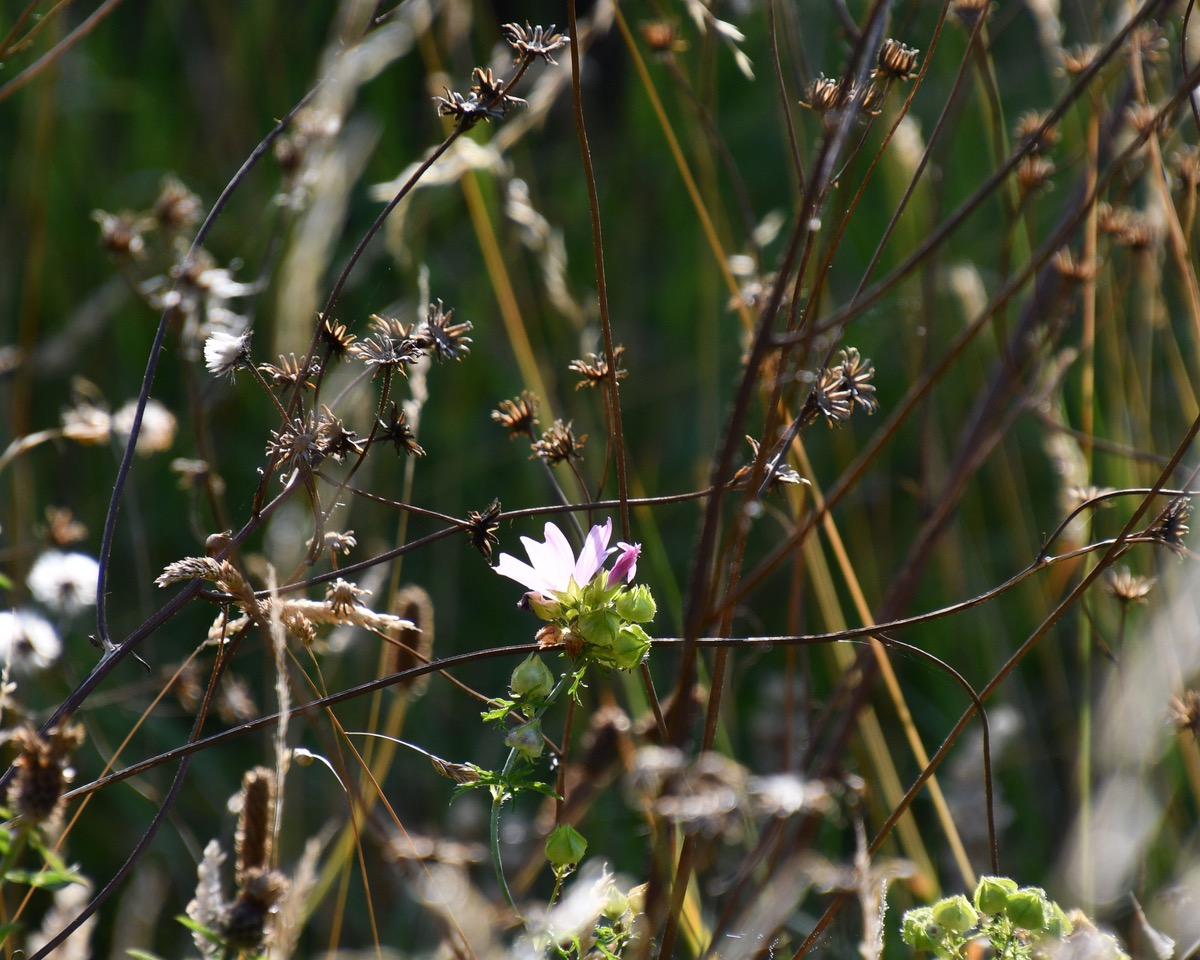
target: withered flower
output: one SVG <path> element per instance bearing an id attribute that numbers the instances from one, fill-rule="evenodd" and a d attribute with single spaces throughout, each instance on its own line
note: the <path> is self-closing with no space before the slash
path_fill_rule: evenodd
<path id="1" fill-rule="evenodd" d="M 356 432 L 346 429 L 342 420 L 333 414 L 329 407 L 323 405 L 321 417 L 319 417 L 318 428 L 325 453 L 340 462 L 349 454 L 362 456 L 366 449 L 363 441 L 357 438 Z"/>
<path id="2" fill-rule="evenodd" d="M 823 113 L 843 105 L 847 101 L 849 92 L 840 80 L 822 75 L 809 82 L 806 92 L 806 100 L 800 101 L 800 105 L 813 110 L 819 113 Z"/>
<path id="3" fill-rule="evenodd" d="M 1099 45 L 1088 43 L 1063 49 L 1060 54 L 1061 62 L 1061 72 L 1069 76 L 1078 75 L 1089 68 L 1101 49 Z"/>
<path id="4" fill-rule="evenodd" d="M 1016 173 L 1019 191 L 1023 196 L 1043 188 L 1055 171 L 1055 165 L 1045 157 L 1035 154 L 1024 156 L 1020 161 Z"/>
<path id="5" fill-rule="evenodd" d="M 1032 148 L 1036 152 L 1043 152 L 1057 145 L 1061 135 L 1059 123 L 1050 124 L 1038 137 L 1037 132 L 1047 120 L 1049 113 L 1044 111 L 1026 111 L 1018 117 L 1014 130 L 1014 137 L 1018 142 L 1027 141 L 1035 141 Z"/>
<path id="6" fill-rule="evenodd" d="M 48 732 L 44 738 L 33 728 L 22 728 L 11 735 L 11 741 L 20 752 L 13 764 L 16 774 L 10 787 L 10 802 L 18 815 L 31 824 L 37 825 L 49 820 L 58 812 L 64 792 L 74 777 L 74 770 L 70 765 L 71 755 L 84 741 L 85 735 L 83 727 L 77 724 L 61 724 Z"/>
<path id="7" fill-rule="evenodd" d="M 878 54 L 878 65 L 874 76 L 879 79 L 888 78 L 907 82 L 917 71 L 920 51 L 892 38 L 886 38 L 883 43 Z"/>
<path id="8" fill-rule="evenodd" d="M 111 214 L 101 210 L 94 210 L 90 216 L 100 226 L 100 241 L 104 249 L 118 257 L 144 258 L 146 252 L 144 234 L 148 224 L 144 219 L 133 213 L 126 211 L 116 214 Z"/>
<path id="9" fill-rule="evenodd" d="M 524 26 L 514 22 L 503 25 L 507 40 L 519 55 L 518 59 L 532 58 L 539 55 L 547 64 L 557 64 L 551 54 L 569 44 L 569 37 L 563 34 L 554 32 L 554 23 L 547 28 L 540 26 L 531 26 L 527 20 Z"/>
<path id="10" fill-rule="evenodd" d="M 290 423 L 270 432 L 272 438 L 267 447 L 267 453 L 272 469 L 310 471 L 316 468 L 329 453 L 329 439 L 325 436 L 321 420 L 312 413 L 304 418 L 295 416 Z"/>
<path id="11" fill-rule="evenodd" d="M 585 377 L 576 384 L 576 390 L 585 387 L 595 387 L 609 378 L 609 368 L 607 359 L 603 354 L 589 353 L 586 358 L 576 359 L 569 364 L 567 368 Z M 614 378 L 618 380 L 626 378 L 628 371 L 619 366 L 625 348 L 621 345 L 616 345 L 613 350 L 614 359 L 617 365 Z"/>
<path id="12" fill-rule="evenodd" d="M 576 439 L 572 431 L 572 422 L 563 423 L 562 419 L 556 419 L 549 429 L 543 434 L 541 439 L 532 444 L 533 456 L 538 457 L 550 465 L 582 459 L 582 450 L 586 439 L 586 435 Z"/>
<path id="13" fill-rule="evenodd" d="M 800 474 L 780 456 L 773 469 L 770 464 L 765 465 L 767 470 L 771 471 L 767 484 L 768 489 L 776 490 L 782 485 L 809 484 Z M 745 438 L 752 448 L 752 462 L 739 468 L 732 479 L 731 484 L 735 486 L 742 484 L 748 479 L 753 469 L 753 465 L 759 458 L 760 446 L 757 440 L 747 434 Z"/>
<path id="14" fill-rule="evenodd" d="M 59 547 L 71 545 L 85 539 L 87 535 L 87 527 L 77 519 L 69 508 L 52 507 L 46 507 L 45 514 L 47 524 L 45 535 L 50 545 Z"/>
<path id="15" fill-rule="evenodd" d="M 1105 588 L 1108 593 L 1122 603 L 1144 603 L 1155 584 L 1155 579 L 1134 574 L 1127 567 L 1122 565 L 1107 571 Z"/>
<path id="16" fill-rule="evenodd" d="M 188 229 L 200 221 L 203 213 L 199 198 L 175 176 L 169 175 L 163 181 L 153 208 L 153 215 L 161 229 L 168 233 L 177 233 Z"/>
<path id="17" fill-rule="evenodd" d="M 257 369 L 267 377 L 271 379 L 275 386 L 293 387 L 300 382 L 306 389 L 314 389 L 314 383 L 307 378 L 318 375 L 320 371 L 320 363 L 314 358 L 309 365 L 305 365 L 292 353 L 286 356 L 280 355 L 278 364 L 265 363 L 258 365 Z"/>
<path id="18" fill-rule="evenodd" d="M 1165 31 L 1162 26 L 1152 21 L 1145 21 L 1133 28 L 1128 36 L 1127 43 L 1131 54 L 1140 56 L 1142 60 L 1148 63 L 1155 63 L 1163 60 L 1167 57 L 1170 45 Z"/>
<path id="19" fill-rule="evenodd" d="M 1190 531 L 1187 523 L 1190 513 L 1190 500 L 1185 497 L 1178 497 L 1171 502 L 1146 532 L 1146 535 L 1156 539 L 1177 553 L 1184 552 L 1183 537 Z"/>
<path id="20" fill-rule="evenodd" d="M 491 418 L 509 431 L 510 440 L 522 435 L 533 437 L 533 428 L 537 423 L 536 414 L 536 396 L 528 391 L 523 391 L 516 399 L 499 401 L 499 408 L 491 412 Z"/>
<path id="21" fill-rule="evenodd" d="M 525 102 L 516 98 L 503 96 L 494 101 L 485 98 L 473 91 L 466 97 L 459 93 L 444 87 L 446 95 L 433 98 L 438 107 L 438 115 L 453 117 L 463 129 L 469 129 L 481 120 L 487 121 L 503 119 L 512 107 Z"/>
<path id="22" fill-rule="evenodd" d="M 375 374 L 386 368 L 396 369 L 407 375 L 405 366 L 417 362 L 423 354 L 421 341 L 413 335 L 412 328 L 393 318 L 371 315 L 372 335 L 349 346 L 349 352 L 361 360 L 369 367 L 375 366 Z"/>
<path id="23" fill-rule="evenodd" d="M 492 559 L 492 551 L 493 545 L 498 544 L 499 540 L 495 533 L 499 526 L 498 518 L 501 511 L 501 504 L 499 499 L 494 499 L 490 505 L 482 512 L 472 510 L 468 512 L 468 524 L 467 531 L 472 547 L 479 551 L 490 564 Z"/>
<path id="24" fill-rule="evenodd" d="M 875 372 L 872 362 L 861 357 L 857 348 L 851 347 L 841 350 L 842 362 L 838 368 L 854 403 L 863 408 L 867 413 L 872 414 L 878 409 L 878 403 L 875 397 L 875 387 L 871 382 Z"/>
<path id="25" fill-rule="evenodd" d="M 348 332 L 345 325 L 335 320 L 326 319 L 321 326 L 320 335 L 332 355 L 341 359 L 346 357 L 356 339 L 355 335 Z"/>
<path id="26" fill-rule="evenodd" d="M 1095 262 L 1081 259 L 1077 261 L 1069 248 L 1063 247 L 1056 252 L 1052 259 L 1053 266 L 1063 277 L 1079 282 L 1088 282 L 1096 277 L 1096 267 Z"/>
<path id="27" fill-rule="evenodd" d="M 470 352 L 471 337 L 466 336 L 473 326 L 470 321 L 452 323 L 453 309 L 446 311 L 442 302 L 439 298 L 437 302 L 429 304 L 426 318 L 417 329 L 415 337 L 425 348 L 435 353 L 439 361 L 447 359 L 460 360 Z"/>
<path id="28" fill-rule="evenodd" d="M 364 596 L 369 596 L 372 592 L 367 589 L 358 587 L 355 583 L 337 577 L 327 588 L 325 598 L 335 616 L 345 617 L 349 611 L 361 604 L 358 598 Z"/>
<path id="29" fill-rule="evenodd" d="M 247 871 L 242 880 L 237 898 L 227 909 L 221 923 L 220 933 L 227 947 L 236 953 L 257 953 L 267 940 L 269 920 L 287 894 L 289 885 L 285 876 L 280 872 L 260 867 Z"/>
<path id="30" fill-rule="evenodd" d="M 1180 732 L 1187 731 L 1191 732 L 1194 738 L 1200 736 L 1200 693 L 1193 689 L 1184 690 L 1182 697 L 1171 697 L 1171 720 Z"/>
<path id="31" fill-rule="evenodd" d="M 1133 129 L 1143 136 L 1149 136 L 1153 131 L 1164 136 L 1169 132 L 1167 127 L 1166 118 L 1154 104 L 1131 104 L 1125 111 L 1125 115 Z"/>
<path id="32" fill-rule="evenodd" d="M 393 400 L 390 404 L 390 413 L 388 419 L 379 421 L 380 429 L 376 436 L 380 441 L 393 443 L 397 454 L 405 453 L 409 455 L 424 456 L 426 451 L 417 443 L 415 436 L 406 420 L 404 414 Z"/>
<path id="33" fill-rule="evenodd" d="M 886 96 L 884 89 L 871 83 L 861 87 L 853 87 L 851 99 L 864 114 L 873 117 L 878 116 L 882 111 Z"/>

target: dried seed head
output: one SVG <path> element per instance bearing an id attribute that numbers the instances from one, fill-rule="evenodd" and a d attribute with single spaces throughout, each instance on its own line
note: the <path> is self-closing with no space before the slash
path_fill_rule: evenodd
<path id="1" fill-rule="evenodd" d="M 1055 166 L 1049 159 L 1033 153 L 1022 158 L 1017 167 L 1016 174 L 1019 191 L 1024 196 L 1047 187 L 1048 181 L 1055 171 Z"/>
<path id="2" fill-rule="evenodd" d="M 146 220 L 128 211 L 124 211 L 118 214 L 111 214 L 101 210 L 94 210 L 90 217 L 99 225 L 101 246 L 118 258 L 129 257 L 142 260 L 146 254 L 144 233 L 148 225 Z"/>
<path id="3" fill-rule="evenodd" d="M 1190 500 L 1185 497 L 1179 497 L 1172 501 L 1146 532 L 1147 536 L 1153 537 L 1177 553 L 1181 553 L 1185 550 L 1183 539 L 1189 531 L 1187 523 L 1190 513 Z"/>
<path id="4" fill-rule="evenodd" d="M 886 96 L 885 89 L 872 83 L 862 87 L 853 87 L 851 99 L 864 114 L 873 117 L 878 116 L 882 111 Z"/>
<path id="5" fill-rule="evenodd" d="M 822 75 L 810 82 L 806 90 L 806 100 L 800 101 L 800 105 L 822 114 L 844 105 L 847 101 L 849 92 L 840 80 Z"/>
<path id="6" fill-rule="evenodd" d="M 229 375 L 231 379 L 237 367 L 244 362 L 248 362 L 249 356 L 250 333 L 235 335 L 221 331 L 215 331 L 205 340 L 203 351 L 206 367 L 213 376 Z"/>
<path id="7" fill-rule="evenodd" d="M 341 578 L 337 578 L 327 587 L 325 599 L 335 617 L 346 618 L 354 608 L 362 605 L 358 597 L 369 596 L 371 591 Z"/>
<path id="8" fill-rule="evenodd" d="M 1126 108 L 1125 115 L 1131 127 L 1143 136 L 1149 136 L 1152 132 L 1164 137 L 1169 132 L 1165 115 L 1160 112 L 1159 108 L 1152 104 L 1133 104 Z"/>
<path id="9" fill-rule="evenodd" d="M 551 465 L 582 459 L 582 451 L 586 438 L 586 434 L 577 439 L 572 432 L 572 422 L 565 423 L 560 419 L 556 419 L 549 429 L 543 434 L 541 439 L 531 445 L 534 455 Z"/>
<path id="10" fill-rule="evenodd" d="M 1039 136 L 1038 132 L 1046 121 L 1049 115 L 1047 111 L 1026 111 L 1018 117 L 1014 130 L 1014 136 L 1018 143 L 1032 141 L 1034 152 L 1045 152 L 1057 145 L 1061 136 L 1060 124 L 1056 123 L 1049 125 Z"/>
<path id="11" fill-rule="evenodd" d="M 1089 68 L 1101 49 L 1099 45 L 1087 43 L 1060 50 L 1061 72 L 1068 76 L 1075 76 L 1082 73 Z"/>
<path id="12" fill-rule="evenodd" d="M 1173 723 L 1180 732 L 1189 731 L 1194 738 L 1200 737 L 1200 693 L 1193 689 L 1184 690 L 1182 697 L 1171 697 L 1171 719 Z"/>
<path id="13" fill-rule="evenodd" d="M 1155 584 L 1155 578 L 1149 578 L 1131 573 L 1128 567 L 1122 565 L 1106 572 L 1106 591 L 1117 600 L 1123 603 L 1144 603 Z"/>
<path id="14" fill-rule="evenodd" d="M 991 13 L 991 0 L 952 0 L 951 10 L 962 26 L 969 30 L 973 30 L 979 18 Z"/>
<path id="15" fill-rule="evenodd" d="M 1195 145 L 1187 145 L 1182 147 L 1171 156 L 1172 164 L 1181 183 L 1194 192 L 1200 184 L 1200 149 Z"/>
<path id="16" fill-rule="evenodd" d="M 576 389 L 587 387 L 594 388 L 609 378 L 609 368 L 607 359 L 603 354 L 590 353 L 584 358 L 573 360 L 567 368 L 583 376 L 584 379 L 577 382 Z M 624 379 L 627 375 L 627 370 L 620 368 L 621 358 L 625 348 L 620 344 L 613 348 L 614 359 L 617 364 L 617 369 L 614 376 L 616 380 Z"/>
<path id="17" fill-rule="evenodd" d="M 235 835 L 235 851 L 237 862 L 237 886 L 242 887 L 245 879 L 251 871 L 268 867 L 271 859 L 276 801 L 276 783 L 274 771 L 260 765 L 244 773 L 241 795 L 241 808 Z"/>
<path id="18" fill-rule="evenodd" d="M 372 335 L 362 341 L 351 344 L 348 349 L 350 354 L 361 360 L 369 367 L 375 367 L 374 376 L 384 369 L 398 370 L 406 375 L 406 366 L 417 362 L 423 354 L 421 341 L 413 335 L 413 329 L 397 319 L 372 315 L 371 320 Z"/>
<path id="19" fill-rule="evenodd" d="M 879 79 L 892 79 L 906 82 L 917 72 L 920 50 L 912 48 L 892 38 L 886 38 L 883 43 L 878 54 L 878 65 L 874 76 Z"/>
<path id="20" fill-rule="evenodd" d="M 1052 259 L 1053 266 L 1063 277 L 1078 282 L 1088 282 L 1096 277 L 1096 266 L 1094 261 L 1076 261 L 1072 252 L 1069 248 L 1063 247 L 1056 252 Z"/>
<path id="21" fill-rule="evenodd" d="M 222 920 L 220 933 L 227 946 L 237 952 L 258 952 L 268 939 L 270 918 L 277 910 L 288 891 L 288 882 L 281 873 L 260 868 L 248 872 L 244 878 L 237 898 L 228 908 Z"/>
<path id="22" fill-rule="evenodd" d="M 499 526 L 498 518 L 501 511 L 501 505 L 499 499 L 494 499 L 485 511 L 481 512 L 472 510 L 468 514 L 468 535 L 472 546 L 481 553 L 490 565 L 492 558 L 492 549 L 494 544 L 498 544 L 499 540 L 495 533 Z"/>
<path id="23" fill-rule="evenodd" d="M 522 435 L 534 437 L 533 427 L 537 424 L 536 413 L 536 396 L 528 391 L 523 391 L 518 398 L 500 401 L 499 408 L 491 412 L 491 418 L 509 431 L 510 440 Z"/>
<path id="24" fill-rule="evenodd" d="M 321 326 L 321 337 L 332 355 L 342 359 L 346 357 L 350 351 L 353 343 L 357 339 L 355 335 L 348 332 L 345 325 L 335 320 L 326 319 Z"/>
<path id="25" fill-rule="evenodd" d="M 1144 21 L 1131 30 L 1126 41 L 1130 55 L 1140 57 L 1144 63 L 1156 63 L 1164 60 L 1168 56 L 1170 44 L 1165 31 L 1162 26 L 1152 21 Z"/>
<path id="26" fill-rule="evenodd" d="M 320 371 L 320 363 L 314 357 L 310 364 L 306 365 L 296 358 L 295 353 L 285 356 L 279 355 L 279 364 L 265 363 L 258 365 L 258 370 L 274 382 L 275 386 L 290 388 L 300 384 L 309 389 L 314 389 L 314 383 L 307 378 L 316 376 Z"/>
<path id="27" fill-rule="evenodd" d="M 308 473 L 317 468 L 330 452 L 329 439 L 325 434 L 321 420 L 314 414 L 310 413 L 305 417 L 296 417 L 288 424 L 271 432 L 272 439 L 265 449 L 271 470 L 282 470 L 286 477 L 293 469 Z"/>
<path id="28" fill-rule="evenodd" d="M 198 196 L 189 189 L 176 176 L 168 175 L 163 181 L 153 208 L 153 215 L 160 228 L 168 234 L 185 231 L 199 222 L 204 214 Z"/>
<path id="29" fill-rule="evenodd" d="M 527 20 L 524 26 L 514 22 L 503 25 L 507 40 L 517 53 L 519 59 L 531 58 L 539 55 L 546 63 L 557 64 L 552 55 L 556 51 L 568 45 L 570 41 L 568 36 L 554 32 L 554 23 L 547 28 L 540 26 L 531 26 Z"/>
<path id="30" fill-rule="evenodd" d="M 46 822 L 58 812 L 64 791 L 74 777 L 74 771 L 70 765 L 71 755 L 85 740 L 84 728 L 76 723 L 56 726 L 44 738 L 33 728 L 25 728 L 12 733 L 11 740 L 21 752 L 13 764 L 16 774 L 10 787 L 10 802 L 18 815 L 31 824 L 37 825 Z"/>
<path id="31" fill-rule="evenodd" d="M 390 404 L 390 412 L 387 420 L 379 420 L 379 429 L 376 435 L 378 440 L 382 442 L 391 442 L 394 446 L 396 453 L 417 456 L 425 456 L 425 451 L 416 440 L 415 435 L 406 420 L 404 413 L 400 410 L 394 400 Z"/>
<path id="32" fill-rule="evenodd" d="M 45 509 L 46 525 L 45 535 L 49 544 L 60 547 L 67 546 L 87 538 L 87 527 L 76 518 L 70 509 L 50 506 Z"/>
<path id="33" fill-rule="evenodd" d="M 465 335 L 473 328 L 471 322 L 452 323 L 453 310 L 446 311 L 440 298 L 436 304 L 429 304 L 426 319 L 421 323 L 416 332 L 416 338 L 428 350 L 432 350 L 440 362 L 446 359 L 460 360 L 470 352 L 471 338 Z"/>

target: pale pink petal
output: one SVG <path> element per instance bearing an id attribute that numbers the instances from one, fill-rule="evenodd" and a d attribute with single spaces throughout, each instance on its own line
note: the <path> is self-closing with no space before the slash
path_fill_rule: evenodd
<path id="1" fill-rule="evenodd" d="M 603 526 L 593 526 L 588 535 L 574 568 L 574 579 L 579 586 L 588 585 L 599 570 L 607 554 L 606 550 L 612 529 L 612 521 L 609 517 Z"/>
<path id="2" fill-rule="evenodd" d="M 517 581 L 532 590 L 540 592 L 552 591 L 555 589 L 539 571 L 522 561 L 506 553 L 501 553 L 494 569 L 501 575 Z"/>

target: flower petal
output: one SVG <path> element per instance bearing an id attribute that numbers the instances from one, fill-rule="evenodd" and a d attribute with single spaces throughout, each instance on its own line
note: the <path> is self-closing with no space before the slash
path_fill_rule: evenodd
<path id="1" fill-rule="evenodd" d="M 591 528 L 574 568 L 574 579 L 579 586 L 589 584 L 599 570 L 607 554 L 607 546 L 612 530 L 612 520 L 610 516 L 603 526 L 597 525 Z"/>
<path id="2" fill-rule="evenodd" d="M 641 550 L 641 544 L 630 544 L 620 541 L 617 546 L 620 554 L 609 572 L 609 583 L 622 582 L 631 583 L 636 574 L 636 566 Z"/>
<path id="3" fill-rule="evenodd" d="M 552 591 L 554 588 L 538 570 L 522 561 L 506 553 L 501 553 L 494 569 L 499 574 L 514 580 L 535 591 L 540 592 Z"/>

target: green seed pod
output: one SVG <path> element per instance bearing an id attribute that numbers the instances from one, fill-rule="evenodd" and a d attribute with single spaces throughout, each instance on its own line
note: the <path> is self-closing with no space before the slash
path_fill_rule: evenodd
<path id="1" fill-rule="evenodd" d="M 1058 939 L 1064 938 L 1072 932 L 1073 924 L 1059 905 L 1055 902 L 1049 902 L 1050 911 L 1044 931 L 1045 936 Z"/>
<path id="2" fill-rule="evenodd" d="M 563 615 L 563 605 L 555 598 L 532 590 L 522 598 L 521 604 L 531 610 L 540 618 L 546 621 L 552 621 Z"/>
<path id="3" fill-rule="evenodd" d="M 552 673 L 537 654 L 531 654 L 513 670 L 510 679 L 510 690 L 515 697 L 527 700 L 544 699 L 554 687 L 554 677 Z"/>
<path id="4" fill-rule="evenodd" d="M 1008 894 L 1017 891 L 1017 883 L 1009 878 L 1003 877 L 984 876 L 980 878 L 974 896 L 974 906 L 981 913 L 988 915 L 994 915 L 1003 912 L 1006 906 Z"/>
<path id="5" fill-rule="evenodd" d="M 511 729 L 506 736 L 505 741 L 506 745 L 516 750 L 527 757 L 534 758 L 539 757 L 545 747 L 540 728 L 540 723 L 536 720 L 532 720 Z"/>
<path id="6" fill-rule="evenodd" d="M 934 953 L 938 951 L 943 930 L 934 922 L 932 908 L 924 907 L 907 911 L 903 916 L 901 933 L 903 941 L 916 949 Z"/>
<path id="7" fill-rule="evenodd" d="M 624 670 L 631 670 L 639 666 L 650 649 L 650 638 L 643 629 L 635 624 L 628 624 L 620 629 L 616 641 L 611 650 L 604 656 L 597 656 L 597 661 Z"/>
<path id="8" fill-rule="evenodd" d="M 952 933 L 963 933 L 975 927 L 979 920 L 979 915 L 965 896 L 957 895 L 941 900 L 933 906 L 933 918 L 936 923 Z"/>
<path id="9" fill-rule="evenodd" d="M 1041 931 L 1046 927 L 1051 910 L 1044 891 L 1039 888 L 1027 887 L 1008 894 L 1005 912 L 1015 926 L 1033 932 Z"/>
<path id="10" fill-rule="evenodd" d="M 556 871 L 577 865 L 586 852 L 587 840 L 569 824 L 563 823 L 555 827 L 548 836 L 545 848 L 546 857 Z"/>
<path id="11" fill-rule="evenodd" d="M 618 615 L 626 620 L 638 623 L 647 623 L 654 619 L 656 612 L 656 604 L 648 588 L 644 585 L 639 585 L 622 593 L 617 599 L 615 604 Z"/>
<path id="12" fill-rule="evenodd" d="M 575 631 L 582 636 L 590 646 L 603 650 L 610 650 L 616 642 L 620 624 L 618 618 L 611 610 L 602 609 L 588 611 L 580 616 L 574 627 Z"/>

